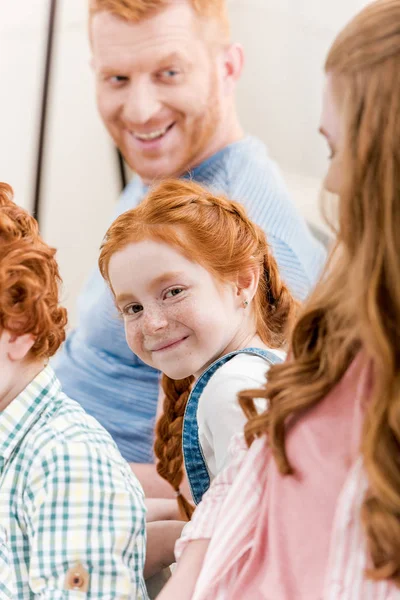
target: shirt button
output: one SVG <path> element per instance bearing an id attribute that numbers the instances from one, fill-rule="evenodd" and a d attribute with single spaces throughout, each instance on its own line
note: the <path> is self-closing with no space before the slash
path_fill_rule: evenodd
<path id="1" fill-rule="evenodd" d="M 90 579 L 88 571 L 84 568 L 82 564 L 78 563 L 78 564 L 68 570 L 66 574 L 64 586 L 64 590 L 75 590 L 77 591 L 88 592 L 89 586 L 89 579 Z"/>

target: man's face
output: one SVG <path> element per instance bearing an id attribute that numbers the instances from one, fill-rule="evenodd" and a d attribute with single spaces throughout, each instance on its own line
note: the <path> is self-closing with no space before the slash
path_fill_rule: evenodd
<path id="1" fill-rule="evenodd" d="M 189 168 L 195 166 L 214 153 L 218 146 L 219 125 L 224 95 L 222 81 L 221 50 L 212 47 L 205 28 L 200 26 L 200 20 L 189 3 L 185 1 L 172 4 L 158 13 L 137 23 L 125 21 L 107 12 L 98 13 L 92 20 L 91 29 L 93 64 L 96 76 L 97 100 L 100 113 L 107 128 L 131 169 L 138 173 L 146 183 L 156 178 L 180 175 Z"/>

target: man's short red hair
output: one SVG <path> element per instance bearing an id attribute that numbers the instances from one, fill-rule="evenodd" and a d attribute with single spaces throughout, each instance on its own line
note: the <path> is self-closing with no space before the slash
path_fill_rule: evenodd
<path id="1" fill-rule="evenodd" d="M 13 190 L 8 184 L 0 183 L 0 332 L 5 329 L 17 335 L 32 334 L 36 339 L 30 353 L 32 358 L 47 358 L 53 355 L 65 338 L 65 328 L 67 321 L 66 310 L 59 306 L 59 285 L 61 281 L 57 264 L 54 257 L 56 251 L 45 243 L 40 236 L 36 220 L 13 202 Z"/>
<path id="2" fill-rule="evenodd" d="M 125 20 L 130 21 L 137 22 L 161 10 L 174 3 L 174 0 L 89 0 L 90 12 L 90 18 L 95 14 L 101 12 L 109 12 Z M 220 25 L 223 41 L 229 40 L 230 30 L 226 0 L 188 0 L 200 17 L 207 19 L 213 19 Z"/>

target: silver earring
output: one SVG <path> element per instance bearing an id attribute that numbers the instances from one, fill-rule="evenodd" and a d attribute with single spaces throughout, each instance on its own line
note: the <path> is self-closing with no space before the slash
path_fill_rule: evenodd
<path id="1" fill-rule="evenodd" d="M 243 307 L 246 309 L 249 304 L 248 300 L 244 300 L 243 303 Z"/>

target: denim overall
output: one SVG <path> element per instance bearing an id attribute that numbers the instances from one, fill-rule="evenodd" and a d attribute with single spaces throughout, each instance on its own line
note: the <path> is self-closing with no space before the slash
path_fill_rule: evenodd
<path id="1" fill-rule="evenodd" d="M 183 425 L 182 443 L 184 462 L 187 475 L 193 499 L 197 506 L 201 500 L 203 495 L 208 489 L 210 485 L 210 477 L 200 443 L 198 432 L 197 414 L 198 404 L 202 393 L 205 387 L 212 376 L 221 366 L 238 354 L 249 354 L 259 356 L 263 358 L 271 365 L 280 363 L 283 361 L 272 352 L 267 350 L 256 348 L 246 348 L 241 350 L 229 353 L 211 364 L 197 380 L 190 394 L 185 411 Z"/>

